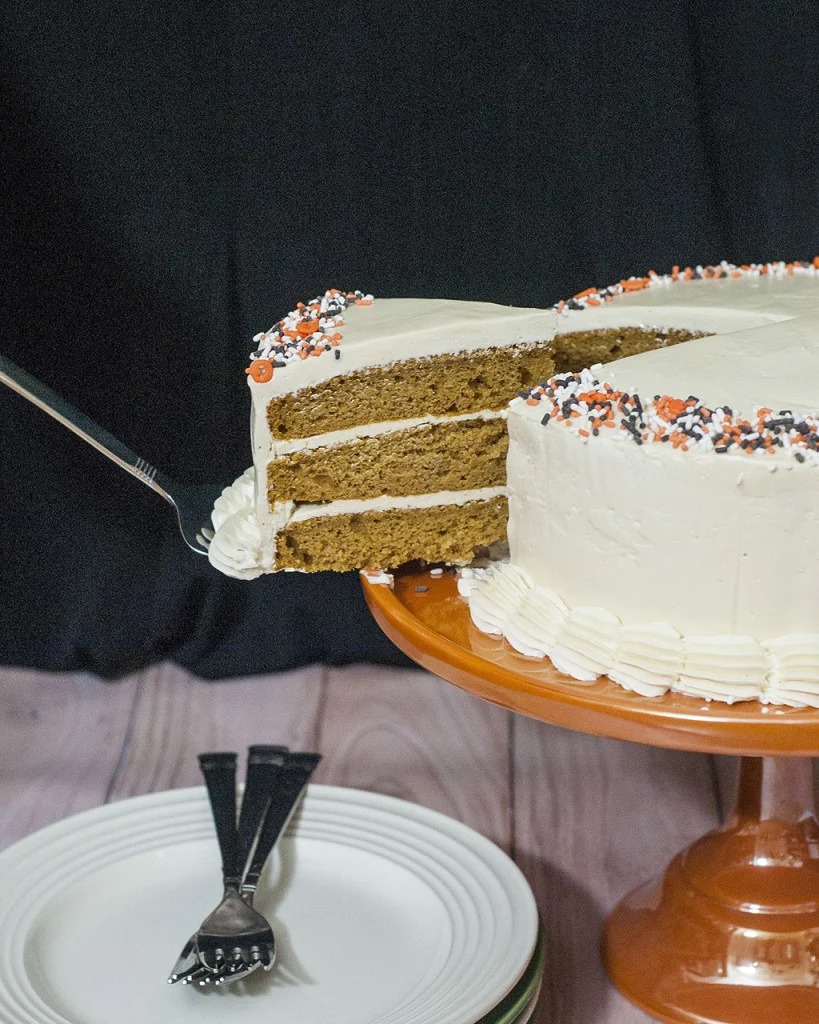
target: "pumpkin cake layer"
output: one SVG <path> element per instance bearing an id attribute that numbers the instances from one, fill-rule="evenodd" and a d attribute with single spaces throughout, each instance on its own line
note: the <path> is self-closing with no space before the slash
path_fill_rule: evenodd
<path id="1" fill-rule="evenodd" d="M 376 497 L 389 494 L 403 496 L 427 492 L 431 480 L 439 490 L 454 491 L 499 486 L 505 484 L 505 464 L 508 444 L 505 420 L 500 416 L 489 419 L 475 419 L 435 422 L 367 437 L 357 437 L 345 443 L 317 447 L 280 456 L 269 463 L 267 468 L 268 494 L 271 505 L 281 501 L 314 502 Z"/>
<path id="2" fill-rule="evenodd" d="M 556 373 L 573 372 L 598 363 L 605 363 L 657 349 L 671 346 L 704 336 L 706 332 L 681 329 L 625 326 L 612 328 L 602 328 L 556 334 L 552 344 Z"/>
<path id="3" fill-rule="evenodd" d="M 387 366 L 362 369 L 270 400 L 267 405 L 267 422 L 273 440 L 298 438 L 400 418 L 452 415 L 502 409 L 518 391 L 549 377 L 555 367 L 548 346 L 523 345 L 468 353 L 464 352 L 413 359 Z"/>
<path id="4" fill-rule="evenodd" d="M 479 547 L 487 546 L 505 537 L 508 509 L 505 495 L 497 495 L 489 499 L 425 507 L 412 507 L 318 516 L 291 521 L 277 536 L 277 568 L 312 571 L 332 570 L 343 571 L 352 566 L 395 566 L 416 559 L 428 561 L 469 562 Z"/>

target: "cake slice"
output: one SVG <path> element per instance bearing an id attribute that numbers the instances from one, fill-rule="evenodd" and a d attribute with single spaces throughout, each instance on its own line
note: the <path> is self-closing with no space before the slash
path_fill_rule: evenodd
<path id="1" fill-rule="evenodd" d="M 410 560 L 461 562 L 471 560 L 476 550 L 505 537 L 507 513 L 505 489 L 506 430 L 505 409 L 512 396 L 550 376 L 555 366 L 549 342 L 555 332 L 555 314 L 549 311 L 452 300 L 382 299 L 333 289 L 309 303 L 302 304 L 268 331 L 258 335 L 247 372 L 251 392 L 253 467 L 221 495 L 213 512 L 215 535 L 210 550 L 210 562 L 227 574 L 247 578 L 282 569 L 312 571 L 395 566 Z"/>

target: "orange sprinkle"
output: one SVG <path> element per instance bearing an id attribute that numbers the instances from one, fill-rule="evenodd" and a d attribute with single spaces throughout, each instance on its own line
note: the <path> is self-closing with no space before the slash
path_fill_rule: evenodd
<path id="1" fill-rule="evenodd" d="M 656 412 L 667 422 L 669 422 L 686 411 L 687 407 L 685 401 L 668 396 L 663 396 L 655 404 Z"/>
<path id="2" fill-rule="evenodd" d="M 265 383 L 273 377 L 274 371 L 272 361 L 268 359 L 255 359 L 245 371 L 246 374 L 250 375 L 255 382 L 260 383 Z"/>
<path id="3" fill-rule="evenodd" d="M 307 320 L 298 322 L 296 329 L 299 336 L 306 337 L 315 333 L 318 328 L 319 324 L 318 320 Z"/>
<path id="4" fill-rule="evenodd" d="M 647 278 L 642 278 L 627 280 L 621 280 L 620 284 L 625 291 L 628 292 L 640 290 L 647 288 L 651 280 Z"/>
<path id="5" fill-rule="evenodd" d="M 540 404 L 539 400 L 534 398 L 529 397 L 531 398 L 526 399 L 526 404 L 532 406 L 536 406 Z"/>
<path id="6" fill-rule="evenodd" d="M 578 432 L 579 435 L 585 437 L 589 437 L 589 431 L 584 429 L 579 429 Z"/>
<path id="7" fill-rule="evenodd" d="M 580 292 L 573 296 L 575 299 L 579 299 L 584 298 L 588 296 L 596 294 L 597 288 L 591 287 L 585 290 Z"/>
<path id="8" fill-rule="evenodd" d="M 565 307 L 566 303 L 565 300 L 561 300 L 558 304 L 557 311 L 559 315 Z"/>
<path id="9" fill-rule="evenodd" d="M 360 299 L 356 299 L 354 304 L 364 306 L 368 306 L 372 304 L 372 300 Z"/>
<path id="10" fill-rule="evenodd" d="M 597 307 L 599 307 L 601 304 L 599 300 L 595 298 L 589 298 L 587 301 L 587 305 Z"/>
<path id="11" fill-rule="evenodd" d="M 672 269 L 672 279 L 676 281 L 679 277 L 680 273 L 680 269 L 679 265 L 674 265 Z"/>

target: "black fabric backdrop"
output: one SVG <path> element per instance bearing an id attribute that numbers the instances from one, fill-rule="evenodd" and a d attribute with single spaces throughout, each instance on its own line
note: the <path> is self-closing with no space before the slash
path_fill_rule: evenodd
<path id="1" fill-rule="evenodd" d="M 360 287 L 382 296 L 440 296 L 542 306 L 587 286 L 678 263 L 812 257 L 818 250 L 819 13 L 815 3 L 596 2 L 279 4 L 250 0 L 115 4 L 6 1 L 3 26 L 4 186 L 3 351 L 101 422 L 151 462 L 182 479 L 227 483 L 250 463 L 245 362 L 252 334 L 326 286 Z M 0 663 L 116 675 L 166 656 L 211 678 L 325 662 L 404 660 L 367 617 L 355 575 L 281 575 L 246 583 L 223 578 L 181 544 L 171 511 L 160 499 L 13 393 L 1 389 L 0 402 L 2 521 L 0 528 Z"/>

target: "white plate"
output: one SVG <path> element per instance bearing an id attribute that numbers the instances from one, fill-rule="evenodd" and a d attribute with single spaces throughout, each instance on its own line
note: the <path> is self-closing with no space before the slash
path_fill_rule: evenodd
<path id="1" fill-rule="evenodd" d="M 518 867 L 490 841 L 450 818 L 396 798 L 338 787 L 312 786 L 271 861 L 256 904 L 272 920 L 279 948 L 278 968 L 269 974 L 257 973 L 242 986 L 215 991 L 168 985 L 165 979 L 184 941 L 220 896 L 218 851 L 204 789 L 185 789 L 134 798 L 77 815 L 32 835 L 0 854 L 0 1019 L 5 1024 L 253 1024 L 268 1020 L 292 1024 L 472 1024 L 494 1008 L 519 979 L 532 957 L 539 927 L 533 895 Z"/>

